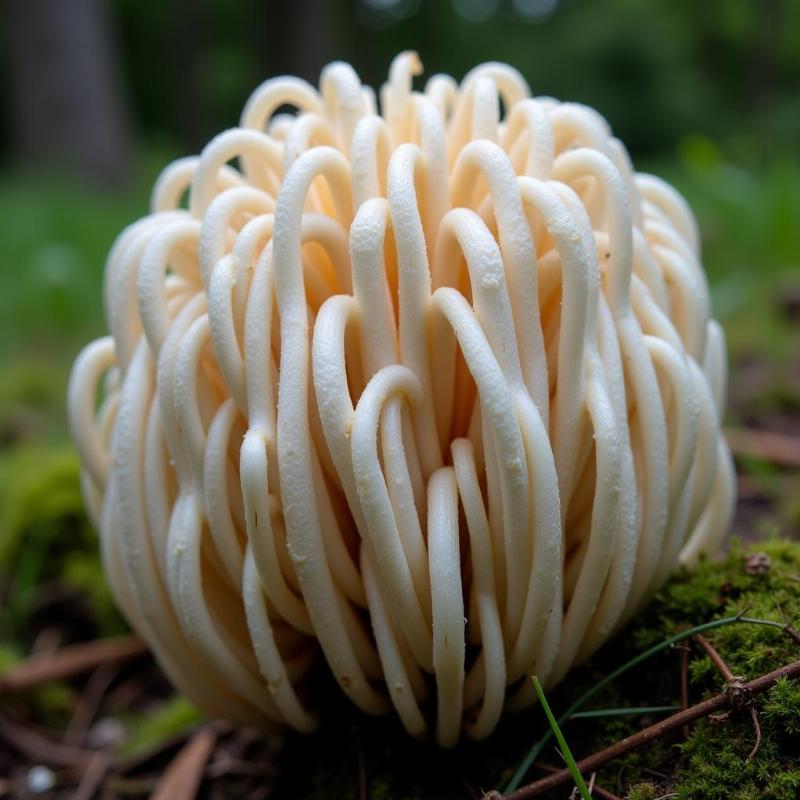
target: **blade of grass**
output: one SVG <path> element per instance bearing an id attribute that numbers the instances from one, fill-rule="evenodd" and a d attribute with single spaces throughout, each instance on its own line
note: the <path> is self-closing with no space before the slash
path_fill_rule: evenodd
<path id="1" fill-rule="evenodd" d="M 602 709 L 596 709 L 574 713 L 571 717 L 571 719 L 605 718 L 619 716 L 651 714 L 674 711 L 680 709 L 681 705 L 664 705 L 662 706 L 626 707 Z"/>
<path id="2" fill-rule="evenodd" d="M 702 632 L 736 623 L 757 624 L 774 627 L 785 630 L 785 624 L 774 621 L 752 618 L 737 615 L 707 622 L 676 634 L 651 647 L 618 667 L 593 686 L 573 703 L 558 719 L 559 724 L 563 725 L 587 702 L 610 683 L 631 669 L 654 655 L 667 649 L 676 643 Z M 535 743 L 521 762 L 504 789 L 504 793 L 511 792 L 520 786 L 530 768 L 552 736 L 552 731 L 548 731 Z"/>
<path id="3" fill-rule="evenodd" d="M 591 796 L 583 778 L 577 767 L 575 760 L 551 709 L 545 695 L 537 676 L 533 676 L 532 680 L 541 705 L 545 713 L 551 728 L 551 730 L 557 741 L 562 755 L 564 759 L 581 796 L 582 800 L 591 800 Z"/>

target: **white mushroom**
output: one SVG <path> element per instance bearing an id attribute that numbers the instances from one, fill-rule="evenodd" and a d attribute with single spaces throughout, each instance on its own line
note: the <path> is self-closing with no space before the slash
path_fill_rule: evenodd
<path id="1" fill-rule="evenodd" d="M 210 714 L 310 730 L 317 724 L 307 674 L 319 651 L 349 699 L 369 714 L 396 712 L 409 732 L 451 746 L 462 734 L 487 737 L 505 709 L 522 709 L 536 699 L 527 676 L 534 672 L 550 686 L 616 632 L 659 587 L 677 562 L 717 548 L 729 525 L 734 498 L 732 465 L 719 428 L 726 381 L 724 336 L 710 316 L 696 224 L 683 198 L 657 178 L 636 174 L 605 121 L 588 107 L 531 97 L 522 76 L 503 64 L 482 64 L 460 83 L 435 75 L 421 93 L 411 87 L 422 66 L 414 53 L 395 59 L 377 113 L 373 95 L 345 63 L 324 70 L 319 90 L 291 77 L 267 81 L 248 100 L 240 127 L 218 135 L 197 158 L 180 160 L 166 169 L 154 187 L 151 214 L 121 233 L 106 265 L 105 303 L 111 335 L 88 346 L 76 361 L 69 389 L 70 426 L 83 458 L 86 504 L 98 526 L 106 571 L 117 601 L 179 689 Z M 297 115 L 274 114 L 288 103 Z"/>

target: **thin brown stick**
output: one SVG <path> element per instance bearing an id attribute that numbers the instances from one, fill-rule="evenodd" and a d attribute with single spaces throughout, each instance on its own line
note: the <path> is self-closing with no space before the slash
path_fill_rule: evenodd
<path id="1" fill-rule="evenodd" d="M 108 776 L 105 783 L 114 798 L 118 795 L 129 796 L 142 796 L 149 795 L 155 787 L 158 778 L 154 776 L 131 777 L 125 776 L 112 772 Z"/>
<path id="2" fill-rule="evenodd" d="M 619 796 L 599 786 L 595 782 L 591 788 L 590 794 L 602 800 L 622 800 Z M 534 767 L 544 772 L 552 774 L 559 772 L 559 768 L 537 761 L 533 762 L 533 767 Z"/>
<path id="3" fill-rule="evenodd" d="M 103 664 L 94 671 L 87 682 L 74 710 L 64 736 L 64 743 L 69 746 L 79 747 L 83 744 L 86 734 L 94 719 L 107 690 L 118 673 L 117 664 Z"/>
<path id="4" fill-rule="evenodd" d="M 28 728 L 0 715 L 0 738 L 16 751 L 26 756 L 31 760 L 51 766 L 62 767 L 77 767 L 86 769 L 96 753 L 92 751 L 70 747 L 58 744 Z"/>
<path id="5" fill-rule="evenodd" d="M 680 691 L 681 709 L 684 710 L 689 707 L 689 683 L 688 676 L 689 654 L 690 650 L 686 645 L 681 645 L 676 648 L 680 650 Z M 682 731 L 684 739 L 688 737 L 688 726 L 684 726 Z"/>
<path id="6" fill-rule="evenodd" d="M 212 780 L 228 775 L 246 776 L 253 777 L 263 777 L 268 774 L 270 767 L 262 761 L 256 762 L 235 758 L 223 753 L 221 756 L 217 755 L 214 760 L 206 769 L 206 777 Z"/>
<path id="7" fill-rule="evenodd" d="M 154 761 L 162 757 L 172 750 L 176 750 L 208 723 L 198 723 L 175 733 L 158 742 L 148 746 L 132 755 L 121 758 L 114 762 L 114 770 L 119 773 L 135 772 L 150 767 Z M 220 720 L 213 724 L 219 738 L 228 734 L 232 729 L 232 723 Z"/>
<path id="8" fill-rule="evenodd" d="M 750 704 L 750 711 L 755 733 L 755 741 L 752 749 L 747 758 L 747 761 L 752 760 L 757 754 L 761 745 L 762 733 L 758 714 L 754 705 Z"/>
<path id="9" fill-rule="evenodd" d="M 703 718 L 730 705 L 730 696 L 728 692 L 723 692 L 713 697 L 694 705 L 613 744 L 577 762 L 578 769 L 584 774 L 593 771 L 609 761 L 624 755 L 683 726 Z M 572 777 L 569 769 L 563 769 L 558 772 L 522 787 L 504 796 L 505 800 L 523 800 L 539 795 L 570 782 Z M 742 689 L 752 695 L 757 695 L 766 691 L 782 678 L 792 679 L 800 676 L 800 659 L 779 669 L 743 684 Z"/>
<path id="10" fill-rule="evenodd" d="M 81 644 L 69 646 L 52 653 L 32 656 L 8 670 L 4 675 L 0 676 L 0 693 L 8 693 L 28 689 L 49 681 L 64 679 L 90 670 L 102 664 L 117 663 L 146 655 L 148 651 L 146 645 L 137 637 L 129 635 L 108 639 L 103 639 Z"/>
<path id="11" fill-rule="evenodd" d="M 800 645 L 800 633 L 792 626 L 788 617 L 784 609 L 778 604 L 777 605 L 778 610 L 784 622 L 783 630 L 796 644 Z"/>
<path id="12" fill-rule="evenodd" d="M 358 792 L 359 800 L 368 800 L 369 795 L 365 756 L 363 746 L 360 736 L 356 730 L 355 736 L 358 770 Z"/>
<path id="13" fill-rule="evenodd" d="M 714 646 L 699 633 L 695 638 L 713 662 L 726 681 L 726 691 L 730 692 L 733 700 L 735 691 L 742 698 L 739 702 L 746 704 L 749 708 L 750 713 L 754 728 L 755 740 L 753 747 L 747 758 L 748 762 L 757 755 L 760 747 L 762 735 L 758 713 L 749 695 L 741 694 L 741 679 L 737 678 Z"/>
<path id="14" fill-rule="evenodd" d="M 73 800 L 91 800 L 95 796 L 103 781 L 111 763 L 112 758 L 110 753 L 106 751 L 97 751 L 84 772 L 80 783 L 74 795 L 72 796 Z"/>
<path id="15" fill-rule="evenodd" d="M 158 782 L 150 800 L 194 800 L 202 782 L 207 764 L 216 744 L 218 733 L 214 725 L 206 725 L 197 732 L 172 761 Z"/>
<path id="16" fill-rule="evenodd" d="M 800 634 L 797 630 L 787 623 L 783 627 L 784 632 L 788 635 L 800 646 Z"/>
<path id="17" fill-rule="evenodd" d="M 747 428 L 726 428 L 725 435 L 731 449 L 735 455 L 765 460 L 787 467 L 800 467 L 800 437 L 769 431 Z"/>
<path id="18" fill-rule="evenodd" d="M 710 642 L 710 641 L 700 634 L 696 634 L 695 638 L 712 661 L 717 669 L 722 675 L 727 683 L 736 679 L 732 671 L 719 653 Z"/>

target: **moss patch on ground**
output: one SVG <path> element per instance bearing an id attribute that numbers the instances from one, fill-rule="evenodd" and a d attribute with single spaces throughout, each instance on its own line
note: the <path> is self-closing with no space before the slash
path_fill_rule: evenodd
<path id="1" fill-rule="evenodd" d="M 756 756 L 748 758 L 756 739 L 749 711 L 735 712 L 720 720 L 704 719 L 692 727 L 686 740 L 673 742 L 672 792 L 681 800 L 793 800 L 800 795 L 800 682 L 782 680 L 755 701 L 763 736 Z M 784 540 L 773 540 L 745 550 L 735 542 L 725 562 L 702 562 L 693 573 L 681 573 L 668 584 L 637 624 L 632 638 L 640 649 L 677 629 L 706 618 L 727 616 L 747 609 L 746 616 L 796 624 L 800 621 L 800 545 Z M 736 675 L 749 680 L 800 658 L 800 644 L 775 628 L 746 624 L 737 624 L 715 629 L 707 637 Z M 690 698 L 694 702 L 718 693 L 723 682 L 710 657 L 695 651 L 691 658 L 689 672 Z"/>
<path id="2" fill-rule="evenodd" d="M 13 448 L 0 462 L 0 590 L 3 612 L 0 616 L 0 639 L 27 649 L 35 632 L 38 612 L 47 613 L 53 603 L 62 605 L 63 621 L 72 616 L 83 637 L 94 635 L 109 635 L 124 630 L 125 626 L 115 608 L 101 568 L 97 537 L 85 514 L 80 486 L 78 457 L 68 444 L 61 447 L 24 445 Z"/>

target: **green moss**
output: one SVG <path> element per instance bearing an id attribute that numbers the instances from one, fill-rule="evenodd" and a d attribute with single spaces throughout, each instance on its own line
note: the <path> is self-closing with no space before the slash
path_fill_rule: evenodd
<path id="1" fill-rule="evenodd" d="M 14 643 L 6 642 L 0 642 L 0 675 L 23 659 L 22 652 L 20 647 Z"/>
<path id="2" fill-rule="evenodd" d="M 115 610 L 100 566 L 97 537 L 85 513 L 80 487 L 78 458 L 71 446 L 45 447 L 27 445 L 14 448 L 0 459 L 0 574 L 6 595 L 0 622 L 0 632 L 16 641 L 24 640 L 28 632 L 30 614 L 39 588 L 54 580 L 84 596 L 97 611 L 95 622 L 100 633 L 117 632 L 123 627 Z"/>
<path id="3" fill-rule="evenodd" d="M 64 558 L 60 575 L 61 583 L 83 596 L 89 603 L 95 624 L 102 635 L 110 636 L 124 631 L 128 628 L 117 608 L 105 577 L 95 544 L 91 549 L 72 552 Z"/>
<path id="4" fill-rule="evenodd" d="M 87 545 L 95 539 L 84 513 L 79 482 L 78 459 L 72 447 L 66 446 L 59 448 L 19 447 L 0 460 L 0 547 L 0 564 L 11 569 L 24 551 L 53 544 L 63 548 L 74 544 Z M 70 535 L 59 541 L 68 527 Z"/>
<path id="5" fill-rule="evenodd" d="M 680 800 L 795 800 L 800 792 L 800 682 L 784 680 L 755 700 L 763 738 L 755 758 L 747 759 L 755 743 L 754 725 L 747 710 L 731 713 L 724 721 L 703 720 L 691 727 L 686 740 L 659 741 L 658 745 L 617 762 L 603 774 L 607 779 L 622 768 L 632 784 L 647 777 L 641 766 L 668 774 L 667 788 Z M 638 651 L 684 628 L 712 618 L 733 615 L 747 608 L 747 616 L 783 622 L 800 623 L 800 593 L 797 580 L 800 573 L 800 544 L 774 539 L 745 550 L 735 541 L 725 561 L 702 561 L 692 573 L 681 572 L 672 579 L 631 629 L 633 647 Z M 796 660 L 800 654 L 797 643 L 777 629 L 741 623 L 716 629 L 706 635 L 736 675 L 748 680 Z M 724 682 L 711 660 L 695 647 L 689 667 L 690 701 L 695 702 L 719 692 Z M 654 689 L 665 680 L 677 692 L 676 658 L 652 665 L 658 672 L 646 674 L 647 681 Z M 767 555 L 769 567 L 763 574 L 756 574 L 754 554 Z M 604 730 L 603 737 L 620 734 L 619 723 Z M 648 797 L 642 791 L 640 783 L 628 797 Z"/>
<path id="6" fill-rule="evenodd" d="M 746 608 L 748 616 L 783 622 L 790 619 L 800 625 L 800 595 L 798 581 L 800 577 L 800 545 L 786 540 L 772 539 L 746 551 L 735 541 L 726 560 L 721 562 L 702 561 L 692 573 L 681 572 L 668 584 L 637 623 L 634 638 L 637 646 L 644 647 L 680 629 L 717 616 L 735 615 Z M 764 626 L 733 625 L 714 630 L 708 637 L 720 651 L 736 674 L 753 677 L 795 659 L 798 645 L 788 637 Z M 695 684 L 707 689 L 707 681 L 716 675 L 709 662 L 705 664 L 696 661 L 691 673 Z M 763 574 L 750 574 L 747 565 L 748 556 L 761 552 L 769 558 L 769 569 Z"/>
<path id="7" fill-rule="evenodd" d="M 80 693 L 71 686 L 63 682 L 48 682 L 31 689 L 24 693 L 27 700 L 34 709 L 38 720 L 56 730 L 63 730 L 68 724 L 74 712 Z"/>
<path id="8" fill-rule="evenodd" d="M 50 726 L 55 729 L 63 729 L 68 723 L 74 711 L 77 697 L 76 691 L 64 682 L 47 682 L 22 691 L 12 696 L 0 696 L 0 704 L 4 705 L 9 700 L 13 703 L 22 703 L 35 710 L 36 717 L 39 723 Z M 20 663 L 25 655 L 20 647 L 14 643 L 0 642 L 0 675 Z M 4 708 L 0 707 L 0 715 Z"/>
<path id="9" fill-rule="evenodd" d="M 800 683 L 781 678 L 770 690 L 763 708 L 764 713 L 778 725 L 781 725 L 788 734 L 795 735 L 800 734 Z"/>
<path id="10" fill-rule="evenodd" d="M 43 359 L 34 358 L 23 361 L 14 361 L 0 365 L 0 448 L 22 442 L 46 442 L 62 437 L 66 422 L 64 395 L 68 367 L 66 363 L 52 363 Z"/>
<path id="11" fill-rule="evenodd" d="M 661 796 L 659 789 L 653 784 L 648 782 L 638 784 L 632 787 L 626 796 L 626 800 L 658 800 Z"/>
<path id="12" fill-rule="evenodd" d="M 125 755 L 134 755 L 155 746 L 161 742 L 198 724 L 203 720 L 201 714 L 188 700 L 176 694 L 155 710 L 149 709 L 128 719 L 127 723 L 128 737 L 121 751 Z"/>

